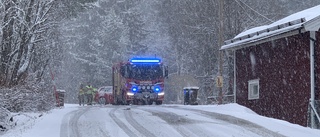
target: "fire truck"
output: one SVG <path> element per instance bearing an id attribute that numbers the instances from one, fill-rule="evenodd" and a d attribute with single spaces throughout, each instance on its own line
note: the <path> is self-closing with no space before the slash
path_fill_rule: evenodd
<path id="1" fill-rule="evenodd" d="M 113 73 L 112 74 L 113 91 L 114 103 L 112 104 L 119 105 L 125 105 L 129 104 L 140 105 L 151 105 L 154 101 L 156 105 L 161 105 L 164 99 L 164 93 L 165 95 L 164 86 L 164 81 L 168 76 L 168 67 L 164 65 L 160 58 L 132 58 L 125 62 L 121 62 L 113 65 L 112 69 Z"/>

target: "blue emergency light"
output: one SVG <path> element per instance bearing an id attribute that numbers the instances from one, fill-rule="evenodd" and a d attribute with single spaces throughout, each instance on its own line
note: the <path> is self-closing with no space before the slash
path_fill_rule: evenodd
<path id="1" fill-rule="evenodd" d="M 130 62 L 133 63 L 159 63 L 162 61 L 160 59 L 156 58 L 134 58 L 130 59 Z"/>
<path id="2" fill-rule="evenodd" d="M 135 93 L 138 91 L 138 87 L 137 86 L 133 86 L 131 89 L 132 92 Z"/>
<path id="3" fill-rule="evenodd" d="M 153 90 L 155 91 L 153 92 L 157 92 L 157 93 L 161 91 L 161 89 L 159 85 L 156 85 Z"/>

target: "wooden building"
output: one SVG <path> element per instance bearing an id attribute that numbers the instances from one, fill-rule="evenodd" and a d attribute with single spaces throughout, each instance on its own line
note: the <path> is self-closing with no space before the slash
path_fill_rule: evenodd
<path id="1" fill-rule="evenodd" d="M 319 128 L 320 124 L 319 112 L 320 104 L 320 30 L 320 5 L 291 15 L 268 25 L 258 27 L 242 32 L 233 39 L 225 41 L 225 45 L 220 48 L 228 52 L 233 52 L 234 60 L 234 90 L 236 103 L 250 108 L 257 113 L 264 116 L 280 119 L 304 126 L 310 126 L 314 128 Z"/>

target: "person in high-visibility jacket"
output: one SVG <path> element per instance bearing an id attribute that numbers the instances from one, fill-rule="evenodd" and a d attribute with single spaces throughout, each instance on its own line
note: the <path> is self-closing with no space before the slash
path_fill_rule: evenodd
<path id="1" fill-rule="evenodd" d="M 85 101 L 84 103 L 85 99 L 85 93 L 83 84 L 80 84 L 80 87 L 78 95 L 79 104 L 80 106 L 83 105 L 84 107 Z"/>
<path id="2" fill-rule="evenodd" d="M 86 87 L 86 91 L 87 105 L 92 105 L 94 91 L 93 87 L 91 85 L 87 85 Z"/>

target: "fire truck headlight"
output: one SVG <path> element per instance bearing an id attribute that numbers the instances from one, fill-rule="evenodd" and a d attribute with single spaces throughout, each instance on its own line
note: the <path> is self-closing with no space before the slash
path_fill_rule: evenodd
<path id="1" fill-rule="evenodd" d="M 164 92 L 160 92 L 159 94 L 158 92 L 158 96 L 163 96 L 164 94 Z"/>
<path id="2" fill-rule="evenodd" d="M 129 96 L 133 96 L 135 94 L 131 92 L 127 92 L 128 97 Z"/>

